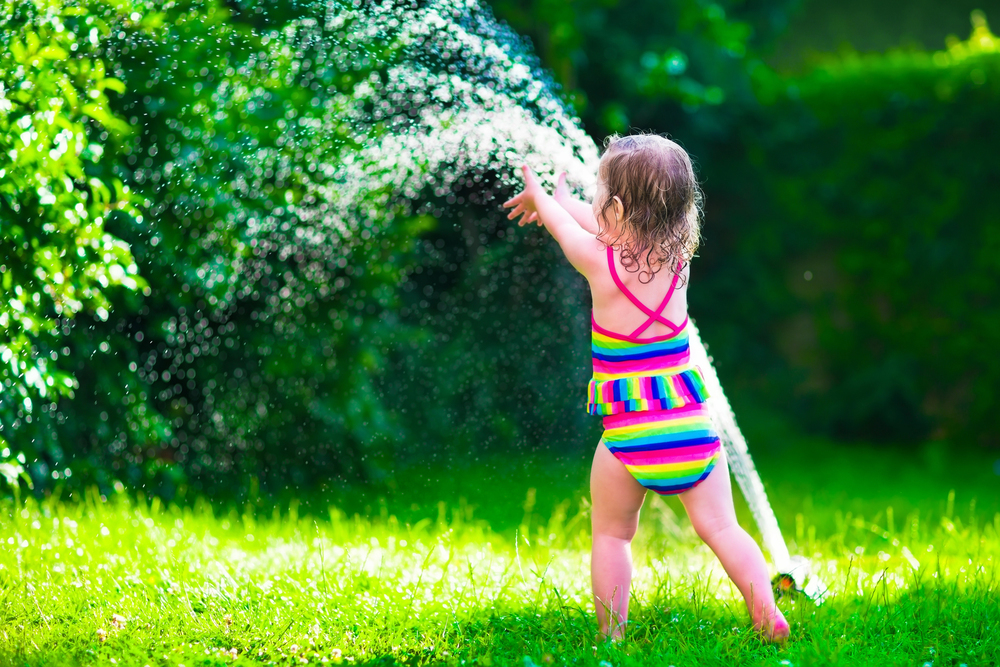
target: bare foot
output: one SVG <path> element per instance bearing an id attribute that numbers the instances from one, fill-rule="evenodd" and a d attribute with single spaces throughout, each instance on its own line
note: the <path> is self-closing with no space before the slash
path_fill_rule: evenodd
<path id="1" fill-rule="evenodd" d="M 618 626 L 615 632 L 609 634 L 604 631 L 599 631 L 594 640 L 596 644 L 606 643 L 607 644 L 615 644 L 623 640 L 623 626 Z"/>
<path id="2" fill-rule="evenodd" d="M 759 621 L 754 623 L 754 629 L 758 631 L 765 642 L 777 644 L 782 644 L 786 642 L 790 634 L 790 626 L 779 609 L 775 607 L 769 622 Z"/>

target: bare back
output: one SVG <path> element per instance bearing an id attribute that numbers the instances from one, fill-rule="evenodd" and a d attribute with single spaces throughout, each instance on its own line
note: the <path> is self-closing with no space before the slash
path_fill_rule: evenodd
<path id="1" fill-rule="evenodd" d="M 656 318 L 640 333 L 643 338 L 664 336 L 676 333 L 676 328 L 683 324 L 687 316 L 687 288 L 689 273 L 689 264 L 681 270 L 681 280 L 674 280 L 675 274 L 667 268 L 660 269 L 647 284 L 639 280 L 640 272 L 628 271 L 621 265 L 619 251 L 612 251 L 614 266 L 610 266 L 606 258 L 606 251 L 601 251 L 602 261 L 590 264 L 587 278 L 590 285 L 593 299 L 593 316 L 596 323 L 605 329 L 627 336 L 650 320 L 650 313 L 642 310 L 628 297 L 628 292 L 649 310 L 654 312 L 668 299 L 659 315 L 674 324 L 674 328 Z M 628 291 L 623 291 L 615 280 L 615 276 Z"/>

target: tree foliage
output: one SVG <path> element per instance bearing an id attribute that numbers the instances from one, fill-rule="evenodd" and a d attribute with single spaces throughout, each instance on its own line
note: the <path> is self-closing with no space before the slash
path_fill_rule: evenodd
<path id="1" fill-rule="evenodd" d="M 187 0 L 168 4 L 91 1 L 19 3 L 0 20 L 0 34 L 11 48 L 0 50 L 0 214 L 2 257 L 0 435 L 24 455 L 39 492 L 72 469 L 74 480 L 110 486 L 117 480 L 169 495 L 188 483 L 223 495 L 253 477 L 271 491 L 364 479 L 392 485 L 392 468 L 402 458 L 474 457 L 489 447 L 575 449 L 590 442 L 600 427 L 583 410 L 588 364 L 586 287 L 545 234 L 512 228 L 499 210 L 505 176 L 485 168 L 460 179 L 452 191 L 422 190 L 398 206 L 389 183 L 376 183 L 351 215 L 358 225 L 350 234 L 330 234 L 317 215 L 338 193 L 315 187 L 325 166 L 351 162 L 362 147 L 384 141 L 394 122 L 347 122 L 374 111 L 358 92 L 384 76 L 396 57 L 390 36 L 370 40 L 352 62 L 330 57 L 329 45 L 357 27 L 314 21 L 315 5 Z M 984 195 L 995 180 L 992 120 L 1000 99 L 997 43 L 979 14 L 972 38 L 940 51 L 839 57 L 799 75 L 778 74 L 763 64 L 758 53 L 784 19 L 789 2 L 715 5 L 697 0 L 632 5 L 584 0 L 568 3 L 496 1 L 497 12 L 528 32 L 595 137 L 633 127 L 672 132 L 697 157 L 708 194 L 706 241 L 695 268 L 692 308 L 732 394 L 793 408 L 802 421 L 845 435 L 913 440 L 930 434 L 990 442 L 997 436 L 989 414 L 1000 369 L 986 352 L 1000 343 L 990 292 L 998 272 L 994 216 Z M 460 69 L 456 57 L 437 55 L 433 67 Z"/>
<path id="2" fill-rule="evenodd" d="M 794 0 L 755 2 L 695 0 L 671 0 L 667 2 L 620 2 L 616 0 L 575 0 L 569 3 L 546 0 L 490 0 L 498 15 L 532 39 L 546 67 L 551 69 L 595 138 L 632 129 L 667 131 L 677 137 L 684 137 L 689 145 L 732 130 L 735 116 L 756 103 L 750 74 L 764 66 L 759 53 L 786 25 L 788 12 L 798 3 Z"/>
<path id="3" fill-rule="evenodd" d="M 76 383 L 63 341 L 78 313 L 91 313 L 104 322 L 109 319 L 114 289 L 141 290 L 145 288 L 128 245 L 107 230 L 118 216 L 142 224 L 143 218 L 135 206 L 140 202 L 107 167 L 115 155 L 104 155 L 110 135 L 123 140 L 130 128 L 109 109 L 108 91 L 119 95 L 125 91 L 122 81 L 109 75 L 96 48 L 108 34 L 108 24 L 61 2 L 33 4 L 7 2 L 0 23 L 0 115 L 0 280 L 3 297 L 0 301 L 0 420 L 0 446 L 8 433 L 31 421 L 36 407 L 43 413 L 51 413 L 60 397 L 72 395 Z"/>
<path id="4" fill-rule="evenodd" d="M 812 406 L 808 413 L 839 433 L 911 440 L 929 435 L 996 444 L 998 435 L 990 413 L 1000 368 L 988 350 L 1000 344 L 1000 320 L 993 305 L 1000 271 L 996 215 L 987 195 L 999 177 L 995 156 L 1000 149 L 993 126 L 1000 99 L 1000 40 L 990 32 L 982 13 L 973 13 L 973 31 L 968 41 L 952 40 L 947 50 L 833 58 L 802 76 L 761 79 L 759 93 L 768 104 L 746 141 L 761 187 L 760 206 L 751 206 L 733 250 L 745 261 L 782 270 L 768 272 L 782 303 L 764 327 L 780 356 L 796 371 L 795 392 Z"/>
<path id="5" fill-rule="evenodd" d="M 797 3 L 657 3 L 493 1 L 498 13 L 534 39 L 545 65 L 552 68 L 596 136 L 630 127 L 669 133 L 695 155 L 707 193 L 705 239 L 695 269 L 690 307 L 736 400 L 789 410 L 806 428 L 828 430 L 844 437 L 910 442 L 930 436 L 966 442 L 997 443 L 997 433 L 988 416 L 998 374 L 987 351 L 996 343 L 988 286 L 996 283 L 994 217 L 985 194 L 995 177 L 992 120 L 998 109 L 995 41 L 981 12 L 973 12 L 973 33 L 966 42 L 953 37 L 944 51 L 900 50 L 883 54 L 830 56 L 796 75 L 774 71 L 761 58 Z M 683 94 L 695 82 L 702 92 L 717 86 L 716 103 Z"/>

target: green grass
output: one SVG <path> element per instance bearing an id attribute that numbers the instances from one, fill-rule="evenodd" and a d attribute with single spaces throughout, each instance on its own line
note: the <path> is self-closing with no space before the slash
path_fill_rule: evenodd
<path id="1" fill-rule="evenodd" d="M 8 498 L 0 508 L 0 665 L 165 665 L 296 664 L 608 665 L 979 665 L 1000 665 L 1000 515 L 991 458 L 943 459 L 931 449 L 912 455 L 861 448 L 836 448 L 799 438 L 793 445 L 765 447 L 755 456 L 793 550 L 814 559 L 832 588 L 832 597 L 819 607 L 806 600 L 781 601 L 794 633 L 785 648 L 763 646 L 748 629 L 744 607 L 710 553 L 700 544 L 675 500 L 648 499 L 635 547 L 637 574 L 628 638 L 618 646 L 597 645 L 589 591 L 589 523 L 585 498 L 587 456 L 483 461 L 456 469 L 401 472 L 380 498 L 360 493 L 337 498 L 338 509 L 301 515 L 295 503 L 278 513 L 214 508 L 202 500 L 181 508 L 126 495 L 15 503 Z"/>

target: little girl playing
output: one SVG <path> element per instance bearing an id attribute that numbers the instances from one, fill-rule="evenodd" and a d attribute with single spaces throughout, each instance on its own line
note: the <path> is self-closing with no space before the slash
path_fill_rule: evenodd
<path id="1" fill-rule="evenodd" d="M 591 476 L 592 512 L 592 586 L 601 634 L 614 640 L 621 637 L 627 618 L 632 569 L 631 544 L 647 489 L 662 495 L 678 494 L 698 535 L 709 545 L 745 599 L 754 626 L 767 641 L 785 641 L 790 629 L 775 603 L 762 550 L 736 521 L 727 463 L 706 407 L 707 394 L 699 369 L 690 363 L 686 310 L 689 264 L 698 245 L 701 195 L 688 155 L 678 144 L 657 135 L 642 135 L 610 138 L 598 169 L 597 190 L 592 206 L 570 198 L 563 173 L 553 196 L 546 193 L 531 170 L 523 166 L 525 190 L 504 204 L 511 220 L 521 215 L 520 226 L 535 221 L 551 233 L 572 265 L 588 279 L 592 295 L 592 351 L 594 371 L 589 388 L 588 412 L 603 416 L 605 430 L 594 455 Z"/>

